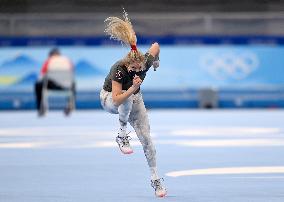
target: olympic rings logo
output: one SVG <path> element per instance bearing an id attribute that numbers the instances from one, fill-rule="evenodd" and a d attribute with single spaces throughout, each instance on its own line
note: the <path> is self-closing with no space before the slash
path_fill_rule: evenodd
<path id="1" fill-rule="evenodd" d="M 240 80 L 245 78 L 258 68 L 259 64 L 259 60 L 256 54 L 252 52 L 235 53 L 231 52 L 230 53 L 216 54 L 209 54 L 201 56 L 199 61 L 200 63 L 201 68 L 208 72 L 209 74 L 218 79 L 222 80 L 229 79 L 233 79 Z"/>

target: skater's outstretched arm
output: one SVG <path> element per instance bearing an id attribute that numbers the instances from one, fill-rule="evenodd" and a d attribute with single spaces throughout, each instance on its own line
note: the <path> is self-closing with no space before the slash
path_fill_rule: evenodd
<path id="1" fill-rule="evenodd" d="M 160 51 L 160 47 L 158 43 L 156 42 L 152 44 L 148 51 L 148 53 L 150 53 L 155 59 L 158 55 L 159 56 Z"/>
<path id="2" fill-rule="evenodd" d="M 158 43 L 156 42 L 154 43 L 153 43 L 147 52 L 145 56 L 146 56 L 147 59 L 149 58 L 149 54 L 150 55 L 154 58 L 149 60 L 148 60 L 146 60 L 146 65 L 145 63 L 146 71 L 148 71 L 151 66 L 153 66 L 155 71 L 156 71 L 156 70 L 159 66 L 159 59 L 160 47 Z"/>

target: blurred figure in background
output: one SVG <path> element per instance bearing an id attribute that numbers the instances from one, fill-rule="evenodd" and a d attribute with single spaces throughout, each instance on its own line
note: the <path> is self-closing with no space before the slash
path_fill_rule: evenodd
<path id="1" fill-rule="evenodd" d="M 48 90 L 65 91 L 69 90 L 71 94 L 69 97 L 67 104 L 64 110 L 65 114 L 69 115 L 71 111 L 74 107 L 74 101 L 76 92 L 75 87 L 75 82 L 73 76 L 73 65 L 70 59 L 66 56 L 62 56 L 58 48 L 54 48 L 49 52 L 49 56 L 42 66 L 39 78 L 35 85 L 36 104 L 38 113 L 39 116 L 43 116 L 47 109 L 47 103 L 44 102 L 44 99 L 47 99 L 47 94 L 43 93 Z"/>

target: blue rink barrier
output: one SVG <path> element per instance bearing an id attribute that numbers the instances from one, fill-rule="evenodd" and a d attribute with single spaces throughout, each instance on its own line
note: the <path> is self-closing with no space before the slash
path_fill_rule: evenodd
<path id="1" fill-rule="evenodd" d="M 223 89 L 219 90 L 218 97 L 219 95 L 219 107 L 222 108 L 243 108 L 241 107 L 248 108 L 283 108 L 284 106 L 284 90 L 283 86 L 278 88 L 268 89 L 233 89 L 235 90 L 229 89 Z"/>
<path id="2" fill-rule="evenodd" d="M 199 44 L 204 45 L 228 44 L 235 45 L 252 45 L 259 44 L 276 45 L 284 45 L 284 37 L 280 35 L 279 36 L 275 35 L 268 36 L 264 35 L 235 35 L 230 36 L 214 35 L 180 35 L 154 36 L 156 35 L 143 36 L 137 35 L 138 44 L 143 45 L 148 45 L 156 41 L 163 45 L 195 45 Z M 120 42 L 110 41 L 108 36 L 96 36 L 95 37 L 87 36 L 81 37 L 69 36 L 18 36 L 16 37 L 0 36 L 0 46 L 5 47 L 17 47 L 30 46 L 32 47 L 41 46 L 97 46 L 113 44 L 118 44 Z"/>
<path id="3" fill-rule="evenodd" d="M 218 107 L 221 108 L 284 108 L 284 88 L 261 90 L 255 89 L 256 90 L 237 89 L 220 89 L 217 91 L 218 99 Z M 200 100 L 197 89 L 183 89 L 185 90 L 159 91 L 149 90 L 143 92 L 144 101 L 147 108 L 198 108 Z M 0 110 L 30 110 L 35 109 L 35 98 L 33 92 L 26 92 L 8 91 L 10 92 L 0 91 Z M 99 98 L 99 91 L 81 91 L 77 93 L 76 102 L 76 109 L 101 109 L 101 106 Z M 50 105 L 50 109 L 58 109 L 63 108 L 65 100 L 63 98 L 51 97 L 49 101 Z"/>

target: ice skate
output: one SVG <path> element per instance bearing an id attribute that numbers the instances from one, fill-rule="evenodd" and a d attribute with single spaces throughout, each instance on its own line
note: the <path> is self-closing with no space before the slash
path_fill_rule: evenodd
<path id="1" fill-rule="evenodd" d="M 131 138 L 131 137 L 127 135 L 129 134 L 121 134 L 126 132 L 122 130 L 120 130 L 119 134 L 116 138 L 116 141 L 120 149 L 123 154 L 129 154 L 133 153 L 133 151 L 130 145 L 129 141 Z"/>
<path id="2" fill-rule="evenodd" d="M 155 190 L 155 195 L 158 197 L 165 197 L 167 193 L 166 189 L 162 186 L 161 181 L 163 181 L 163 178 L 159 178 L 161 179 L 151 180 L 151 185 Z"/>

